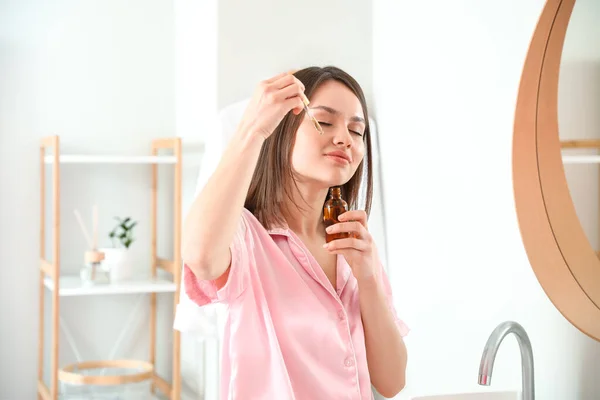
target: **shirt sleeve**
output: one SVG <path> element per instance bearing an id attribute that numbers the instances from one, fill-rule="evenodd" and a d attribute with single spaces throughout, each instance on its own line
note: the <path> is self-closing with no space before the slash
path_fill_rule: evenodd
<path id="1" fill-rule="evenodd" d="M 187 265 L 184 265 L 183 285 L 186 293 L 192 302 L 200 306 L 215 303 L 227 303 L 239 297 L 244 291 L 248 285 L 250 275 L 249 269 L 252 264 L 253 257 L 253 239 L 248 224 L 247 218 L 244 214 L 249 211 L 243 210 L 239 223 L 230 247 L 231 257 L 231 263 L 227 280 L 224 286 L 218 289 L 214 280 L 204 280 L 198 279 Z"/>
<path id="2" fill-rule="evenodd" d="M 381 263 L 379 270 L 383 285 L 387 303 L 388 307 L 391 312 L 402 337 L 407 336 L 410 330 L 408 326 L 399 318 L 395 307 L 393 303 L 393 296 L 389 279 Z"/>

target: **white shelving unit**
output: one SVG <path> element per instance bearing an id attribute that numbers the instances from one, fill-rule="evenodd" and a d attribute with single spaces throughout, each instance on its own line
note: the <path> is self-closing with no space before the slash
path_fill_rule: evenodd
<path id="1" fill-rule="evenodd" d="M 95 285 L 87 285 L 77 276 L 61 276 L 59 279 L 59 297 L 74 296 L 105 295 L 130 294 L 172 293 L 177 290 L 177 286 L 175 282 L 164 279 L 156 278 L 145 278 L 131 279 L 123 282 Z M 44 280 L 45 287 L 52 292 L 54 291 L 54 280 L 47 275 Z"/>
<path id="2" fill-rule="evenodd" d="M 62 164 L 177 164 L 177 157 L 173 156 L 134 156 L 112 155 L 59 155 L 59 163 Z M 50 164 L 54 163 L 54 157 L 50 155 L 44 157 L 45 164 Z"/>
<path id="3" fill-rule="evenodd" d="M 587 151 L 587 152 L 600 150 L 600 140 L 596 139 L 583 139 L 579 140 L 565 140 L 560 142 L 562 155 L 563 164 L 600 164 L 600 154 L 569 154 L 569 150 Z"/>
<path id="4" fill-rule="evenodd" d="M 562 159 L 564 164 L 600 164 L 600 155 L 569 155 L 563 154 Z"/>
<path id="5" fill-rule="evenodd" d="M 41 201 L 40 250 L 39 338 L 38 397 L 45 400 L 50 400 L 83 398 L 87 399 L 96 398 L 87 394 L 80 397 L 59 393 L 59 383 L 82 386 L 91 385 L 106 387 L 113 386 L 117 392 L 120 385 L 135 384 L 149 380 L 151 391 L 143 399 L 158 398 L 157 388 L 169 400 L 179 400 L 181 395 L 180 352 L 180 333 L 173 329 L 173 341 L 172 382 L 168 382 L 158 375 L 154 368 L 156 360 L 156 293 L 173 293 L 173 310 L 178 305 L 181 274 L 180 234 L 181 230 L 181 189 L 182 155 L 180 138 L 154 139 L 151 144 L 151 154 L 147 156 L 105 155 L 76 155 L 60 154 L 59 135 L 41 138 L 40 151 L 40 165 L 41 169 L 40 192 Z M 61 276 L 60 237 L 60 169 L 62 164 L 147 164 L 152 170 L 152 185 L 150 222 L 151 230 L 151 261 L 147 276 L 120 282 L 101 284 L 84 284 L 78 276 Z M 150 346 L 148 360 L 92 360 L 61 367 L 58 360 L 60 316 L 60 299 L 78 296 L 103 296 L 124 294 L 147 294 L 150 299 Z M 174 165 L 173 214 L 173 260 L 161 258 L 157 255 L 157 183 L 158 167 L 161 163 Z M 50 292 L 52 306 L 50 364 L 51 373 L 49 388 L 44 381 L 44 328 L 45 290 Z M 46 193 L 45 174 L 47 166 L 52 169 L 52 212 L 53 216 L 51 258 L 45 254 L 46 242 Z M 105 375 L 82 374 L 81 371 L 108 368 L 137 370 L 132 373 Z M 171 150 L 173 155 L 158 155 L 161 149 Z M 170 279 L 157 275 L 160 267 Z M 125 391 L 124 395 L 108 397 L 124 399 L 130 398 Z M 45 154 L 48 149 L 53 150 L 51 155 Z M 66 332 L 68 340 L 71 336 Z"/>

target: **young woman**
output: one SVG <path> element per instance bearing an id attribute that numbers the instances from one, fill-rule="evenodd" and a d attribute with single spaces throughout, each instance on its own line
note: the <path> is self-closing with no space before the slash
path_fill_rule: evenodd
<path id="1" fill-rule="evenodd" d="M 214 302 L 226 303 L 228 312 L 223 341 L 221 393 L 223 399 L 264 400 L 372 399 L 371 384 L 385 397 L 393 397 L 404 387 L 407 358 L 403 337 L 409 331 L 394 310 L 390 286 L 368 228 L 367 220 L 372 195 L 371 143 L 366 102 L 360 85 L 345 72 L 335 67 L 311 67 L 293 73 L 284 73 L 262 82 L 258 87 L 216 170 L 195 200 L 185 221 L 183 239 L 184 287 L 191 300 L 200 306 Z M 326 242 L 326 230 L 323 220 L 323 209 L 330 187 L 339 186 L 351 210 L 339 216 L 341 222 L 326 229 L 330 232 L 349 232 L 352 237 Z M 303 109 L 302 96 L 309 98 L 309 108 L 322 127 L 323 134 L 319 133 Z M 366 180 L 366 211 L 356 210 L 362 181 Z"/>

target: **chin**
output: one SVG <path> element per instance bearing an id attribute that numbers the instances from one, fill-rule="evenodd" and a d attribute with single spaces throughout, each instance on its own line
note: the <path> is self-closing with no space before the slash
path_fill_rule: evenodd
<path id="1" fill-rule="evenodd" d="M 329 188 L 335 186 L 340 186 L 348 182 L 352 178 L 353 174 L 350 168 L 343 168 L 335 167 L 322 163 L 316 163 L 311 165 L 303 165 L 303 168 L 297 172 L 299 176 L 303 176 L 306 180 L 315 182 L 324 187 Z"/>
<path id="2" fill-rule="evenodd" d="M 320 178 L 327 187 L 339 186 L 343 185 L 348 182 L 351 178 L 352 177 L 347 175 L 349 174 L 335 173 L 329 173 L 331 174 L 327 174 L 327 176 L 323 176 Z"/>

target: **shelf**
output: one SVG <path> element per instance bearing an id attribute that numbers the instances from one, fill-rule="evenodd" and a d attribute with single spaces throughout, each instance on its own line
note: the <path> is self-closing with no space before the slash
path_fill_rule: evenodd
<path id="1" fill-rule="evenodd" d="M 151 392 L 149 388 L 145 390 L 133 390 L 121 389 L 116 387 L 110 388 L 104 388 L 96 387 L 92 389 L 83 386 L 74 391 L 70 388 L 59 394 L 58 399 L 61 400 L 165 400 L 168 398 L 158 390 L 153 394 Z"/>
<path id="2" fill-rule="evenodd" d="M 176 284 L 169 280 L 157 278 L 143 278 L 105 284 L 88 285 L 84 285 L 78 276 L 63 276 L 59 278 L 59 296 L 75 296 L 98 295 L 127 294 L 154 293 L 170 293 L 176 291 Z M 44 284 L 50 291 L 54 291 L 54 285 L 52 279 L 46 275 L 44 280 Z"/>
<path id="3" fill-rule="evenodd" d="M 130 156 L 108 155 L 59 155 L 59 163 L 63 164 L 174 164 L 178 161 L 176 156 Z M 43 161 L 47 164 L 53 164 L 54 160 L 54 156 L 50 155 L 46 155 Z"/>
<path id="4" fill-rule="evenodd" d="M 163 397 L 156 394 L 152 394 L 148 392 L 137 393 L 117 392 L 102 392 L 98 393 L 87 393 L 84 395 L 76 395 L 62 394 L 59 396 L 59 400 L 163 400 L 167 397 Z"/>
<path id="5" fill-rule="evenodd" d="M 564 164 L 600 164 L 600 155 L 563 155 L 562 158 Z"/>

